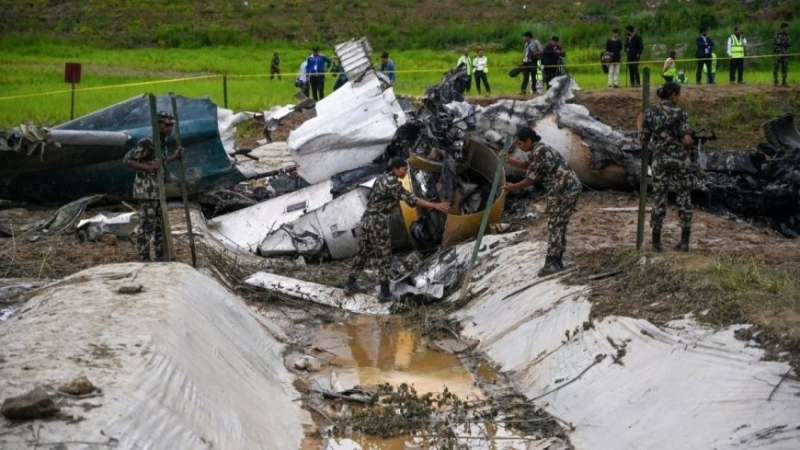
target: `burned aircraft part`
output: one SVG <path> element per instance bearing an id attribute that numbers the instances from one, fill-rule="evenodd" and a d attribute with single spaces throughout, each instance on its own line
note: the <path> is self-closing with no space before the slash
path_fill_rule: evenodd
<path id="1" fill-rule="evenodd" d="M 708 172 L 745 173 L 752 175 L 756 175 L 759 171 L 753 161 L 754 154 L 750 152 L 710 151 L 702 151 L 698 153 L 698 159 L 697 164 L 703 171 Z"/>
<path id="2" fill-rule="evenodd" d="M 287 141 L 293 160 L 299 165 L 299 175 L 312 185 L 327 180 L 335 174 L 371 163 L 382 154 L 398 128 L 406 122 L 406 115 L 403 105 L 396 97 L 392 88 L 386 85 L 371 66 L 368 42 L 363 41 L 351 42 L 336 47 L 337 53 L 341 52 L 350 78 L 350 71 L 363 70 L 363 73 L 355 74 L 348 83 L 316 103 L 316 116 L 291 132 Z"/>
<path id="3" fill-rule="evenodd" d="M 331 178 L 332 184 L 332 193 L 335 195 L 340 195 L 353 188 L 356 184 L 366 182 L 385 172 L 387 165 L 384 163 L 375 163 L 364 166 L 337 174 Z"/>
<path id="4" fill-rule="evenodd" d="M 474 248 L 474 242 L 465 242 L 460 244 L 444 248 L 417 264 L 405 264 L 416 266 L 406 272 L 397 274 L 394 278 L 394 292 L 401 296 L 407 294 L 418 296 L 427 301 L 433 301 L 440 300 L 456 291 L 461 284 L 467 271 L 467 266 Z M 492 257 L 494 253 L 516 241 L 525 231 L 496 235 L 486 235 L 478 252 L 479 260 L 484 261 Z M 493 269 L 494 265 L 489 265 L 485 271 L 473 274 L 474 279 L 480 279 Z"/>
<path id="5" fill-rule="evenodd" d="M 361 217 L 366 208 L 367 199 L 370 189 L 365 187 L 357 187 L 324 205 L 269 233 L 259 246 L 259 254 L 264 256 L 292 255 L 297 254 L 305 256 L 323 257 L 322 250 L 327 249 L 328 255 L 334 259 L 343 259 L 356 255 L 358 239 L 357 234 Z"/>
<path id="6" fill-rule="evenodd" d="M 429 111 L 435 115 L 445 112 L 445 105 L 452 102 L 462 102 L 464 98 L 460 84 L 467 75 L 465 66 L 457 66 L 444 73 L 439 84 L 428 87 L 422 97 L 422 102 Z"/>
<path id="7" fill-rule="evenodd" d="M 452 200 L 453 206 L 447 215 L 443 228 L 438 230 L 433 237 L 428 239 L 440 240 L 441 245 L 447 245 L 460 242 L 475 237 L 478 233 L 484 209 L 487 202 L 483 201 L 478 209 L 470 212 L 460 210 L 459 197 L 463 199 L 464 181 L 487 184 L 492 182 L 497 165 L 502 163 L 495 153 L 482 143 L 470 139 L 468 143 L 467 154 L 469 170 L 463 173 L 460 186 Z M 498 196 L 490 202 L 491 206 L 489 223 L 496 223 L 500 221 L 505 202 L 505 191 L 499 190 Z M 416 208 L 411 208 L 401 202 L 401 209 L 406 226 L 410 229 L 413 223 L 420 218 Z M 405 188 L 411 190 L 412 182 L 412 173 L 402 181 Z M 414 194 L 426 198 L 430 197 L 413 189 Z M 505 176 L 501 175 L 500 185 L 505 184 Z"/>
<path id="8" fill-rule="evenodd" d="M 557 124 L 558 119 L 555 114 L 550 114 L 535 122 L 533 129 L 542 137 L 542 141 L 558 151 L 583 183 L 593 189 L 605 189 L 630 190 L 632 186 L 625 167 L 612 163 L 608 164 L 596 163 L 594 159 L 596 155 L 587 144 L 582 136 L 574 132 L 571 128 L 561 127 Z"/>
<path id="9" fill-rule="evenodd" d="M 692 197 L 698 204 L 714 211 L 729 211 L 741 217 L 766 219 L 770 226 L 786 237 L 795 238 L 800 232 L 800 147 L 793 150 L 782 149 L 777 151 L 769 149 L 774 155 L 769 159 L 757 153 L 735 152 L 716 152 L 720 170 L 708 170 L 699 179 Z M 704 152 L 700 152 L 699 162 L 705 160 Z"/>
<path id="10" fill-rule="evenodd" d="M 764 131 L 767 141 L 774 147 L 778 149 L 784 148 L 791 150 L 800 147 L 800 133 L 794 122 L 794 114 L 786 114 L 764 123 L 762 127 Z"/>
<path id="11" fill-rule="evenodd" d="M 543 142 L 551 146 L 565 157 L 583 184 L 593 189 L 618 189 L 629 190 L 637 186 L 640 171 L 639 144 L 635 138 L 615 130 L 591 117 L 584 106 L 566 103 L 573 98 L 572 90 L 577 88 L 577 84 L 569 77 L 559 77 L 554 80 L 551 88 L 545 95 L 529 101 L 503 100 L 487 107 L 476 107 L 473 113 L 475 124 L 470 136 L 498 152 L 506 135 L 514 135 L 522 126 L 532 126 L 542 137 Z M 511 178 L 524 178 L 524 171 L 505 164 L 506 173 Z"/>
<path id="12" fill-rule="evenodd" d="M 306 213 L 294 221 L 286 223 L 268 234 L 259 246 L 258 254 L 262 256 L 299 255 L 325 259 L 344 259 L 357 255 L 361 216 L 365 211 L 372 182 L 356 186 L 322 206 Z M 390 236 L 393 251 L 411 250 L 411 241 L 405 228 L 401 214 L 397 211 L 389 219 Z"/>
<path id="13" fill-rule="evenodd" d="M 130 198 L 135 172 L 121 163 L 125 153 L 136 145 L 140 138 L 153 134 L 149 105 L 146 96 L 138 96 L 49 129 L 46 139 L 40 141 L 37 156 L 15 151 L 0 151 L 0 197 L 41 203 L 64 202 L 87 195 L 101 193 L 121 198 Z M 220 109 L 207 98 L 192 99 L 176 95 L 181 118 L 182 143 L 186 151 L 184 159 L 187 177 L 187 187 L 190 194 L 220 186 L 230 186 L 246 178 L 235 166 L 226 145 L 231 145 L 237 121 L 248 119 L 246 115 L 235 115 L 229 110 Z M 167 196 L 180 196 L 177 165 L 168 165 Z M 170 95 L 157 96 L 158 109 L 171 110 Z M 175 149 L 174 136 L 167 139 L 167 147 Z M 61 138 L 60 147 L 52 143 Z"/>
<path id="14" fill-rule="evenodd" d="M 221 243 L 226 247 L 234 251 L 241 248 L 255 253 L 264 239 L 273 231 L 285 224 L 294 221 L 309 211 L 315 210 L 330 202 L 334 198 L 330 192 L 332 186 L 330 180 L 328 180 L 254 205 L 228 214 L 222 215 L 208 221 L 209 232 Z"/>

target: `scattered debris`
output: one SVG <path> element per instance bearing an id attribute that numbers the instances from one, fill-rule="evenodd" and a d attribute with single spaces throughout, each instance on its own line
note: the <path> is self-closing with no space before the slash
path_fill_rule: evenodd
<path id="1" fill-rule="evenodd" d="M 132 236 L 135 228 L 138 223 L 138 213 L 134 212 L 117 214 L 98 214 L 89 219 L 82 220 L 78 222 L 75 232 L 78 241 L 83 242 L 94 242 L 103 241 L 110 245 L 106 240 L 109 235 L 120 239 L 127 240 Z"/>
<path id="2" fill-rule="evenodd" d="M 64 393 L 76 396 L 82 396 L 93 393 L 96 391 L 100 391 L 84 376 L 80 376 L 65 384 L 58 387 L 57 391 L 60 393 Z"/>
<path id="3" fill-rule="evenodd" d="M 17 237 L 24 237 L 30 241 L 38 240 L 38 236 L 45 235 L 51 236 L 63 233 L 68 230 L 73 223 L 77 220 L 84 211 L 87 206 L 102 198 L 104 195 L 96 195 L 81 198 L 65 205 L 58 209 L 54 215 L 48 218 L 36 220 L 22 225 L 15 224 L 12 222 L 0 222 L 0 236 Z"/>
<path id="4" fill-rule="evenodd" d="M 36 388 L 22 395 L 15 397 L 10 397 L 5 399 L 0 409 L 0 413 L 8 419 L 13 421 L 32 420 L 50 417 L 54 416 L 59 412 L 60 408 L 43 387 L 37 386 Z"/>
<path id="5" fill-rule="evenodd" d="M 117 291 L 118 293 L 123 294 L 134 294 L 138 293 L 142 291 L 143 287 L 142 285 L 137 284 L 135 285 L 124 285 L 119 287 Z"/>

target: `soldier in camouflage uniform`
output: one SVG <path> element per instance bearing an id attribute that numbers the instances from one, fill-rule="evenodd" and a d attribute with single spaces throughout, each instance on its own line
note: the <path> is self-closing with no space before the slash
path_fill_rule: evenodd
<path id="1" fill-rule="evenodd" d="M 661 103 L 650 108 L 640 119 L 640 136 L 642 147 L 649 144 L 652 164 L 653 205 L 651 219 L 653 251 L 662 252 L 661 237 L 663 221 L 666 214 L 668 192 L 671 188 L 676 191 L 677 203 L 682 231 L 680 242 L 676 246 L 677 250 L 688 251 L 692 216 L 692 207 L 690 193 L 694 183 L 692 148 L 692 136 L 686 112 L 677 106 L 680 96 L 680 85 L 671 81 L 657 90 L 658 96 L 662 99 Z"/>
<path id="2" fill-rule="evenodd" d="M 528 170 L 527 177 L 518 183 L 508 183 L 503 187 L 507 191 L 527 188 L 537 182 L 541 183 L 547 191 L 548 239 L 548 246 L 545 264 L 538 272 L 538 276 L 545 276 L 564 269 L 563 256 L 566 245 L 566 235 L 569 219 L 576 209 L 582 186 L 578 178 L 559 153 L 545 144 L 540 142 L 541 138 L 534 130 L 528 127 L 523 127 L 518 132 L 516 138 L 516 146 L 522 151 L 528 153 L 528 161 L 518 161 L 508 155 L 506 159 L 507 163 L 515 167 Z"/>
<path id="3" fill-rule="evenodd" d="M 391 244 L 389 230 L 389 220 L 398 205 L 398 201 L 402 200 L 412 207 L 416 206 L 445 212 L 449 211 L 449 203 L 436 203 L 417 198 L 414 194 L 404 189 L 399 181 L 408 174 L 408 164 L 406 160 L 398 156 L 389 161 L 390 172 L 377 178 L 368 197 L 368 202 L 360 223 L 358 251 L 352 266 L 351 271 L 344 289 L 346 294 L 351 294 L 357 291 L 356 279 L 363 270 L 368 259 L 373 258 L 378 260 L 378 271 L 380 283 L 380 293 L 378 298 L 382 303 L 391 300 L 391 294 L 389 290 L 389 274 L 388 270 L 391 262 Z"/>
<path id="4" fill-rule="evenodd" d="M 781 86 L 788 87 L 787 81 L 788 69 L 788 55 L 791 41 L 788 35 L 788 23 L 782 23 L 779 32 L 774 35 L 774 58 L 773 75 L 774 85 L 778 87 L 778 72 L 780 67 L 782 78 L 782 82 Z"/>
<path id="5" fill-rule="evenodd" d="M 156 261 L 164 261 L 164 245 L 163 226 L 158 188 L 158 174 L 159 162 L 156 157 L 155 146 L 151 135 L 140 140 L 135 147 L 125 155 L 123 163 L 129 167 L 137 171 L 133 187 L 133 197 L 139 201 L 139 228 L 136 234 L 136 247 L 141 262 L 150 262 L 150 243 L 151 237 L 155 248 Z M 158 123 L 161 146 L 164 155 L 167 155 L 166 138 L 172 131 L 174 124 L 174 117 L 169 112 L 159 111 L 158 116 Z M 174 154 L 165 158 L 165 162 L 172 162 L 182 157 L 183 149 L 179 147 Z"/>

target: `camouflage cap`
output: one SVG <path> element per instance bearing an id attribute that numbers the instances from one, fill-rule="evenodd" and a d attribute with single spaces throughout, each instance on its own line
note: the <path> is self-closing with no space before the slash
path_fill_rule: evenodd
<path id="1" fill-rule="evenodd" d="M 157 116 L 159 123 L 174 123 L 175 119 L 173 115 L 171 113 L 162 110 L 157 113 Z"/>

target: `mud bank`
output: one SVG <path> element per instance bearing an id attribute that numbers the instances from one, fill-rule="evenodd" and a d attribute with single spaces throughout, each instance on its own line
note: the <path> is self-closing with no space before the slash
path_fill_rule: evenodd
<path id="1" fill-rule="evenodd" d="M 212 279 L 186 265 L 175 263 L 145 265 L 133 263 L 102 266 L 86 270 L 42 288 L 3 326 L 0 335 L 0 399 L 20 395 L 41 384 L 56 398 L 61 410 L 56 419 L 9 427 L 0 436 L 0 448 L 24 448 L 71 443 L 69 448 L 95 448 L 99 445 L 123 448 L 214 448 L 233 449 L 256 448 L 298 448 L 303 437 L 303 424 L 311 421 L 296 401 L 298 394 L 291 384 L 293 377 L 283 367 L 281 329 L 254 315 L 242 301 Z M 80 376 L 86 376 L 98 389 L 90 397 L 79 398 L 55 394 L 55 388 Z M 142 290 L 129 295 L 118 292 L 121 286 Z"/>
<path id="2" fill-rule="evenodd" d="M 800 382 L 785 377 L 791 368 L 783 363 L 760 361 L 765 352 L 752 343 L 737 340 L 733 333 L 744 326 L 733 326 L 716 331 L 702 327 L 688 318 L 673 321 L 662 329 L 642 319 L 611 316 L 595 323 L 590 319 L 591 303 L 586 299 L 587 289 L 580 286 L 566 286 L 557 279 L 538 279 L 530 275 L 544 255 L 545 245 L 535 242 L 523 242 L 513 246 L 498 249 L 492 259 L 497 266 L 473 284 L 472 290 L 486 292 L 455 314 L 464 326 L 463 335 L 480 340 L 478 348 L 510 375 L 518 391 L 548 412 L 575 428 L 567 435 L 576 449 L 651 449 L 800 448 Z"/>

